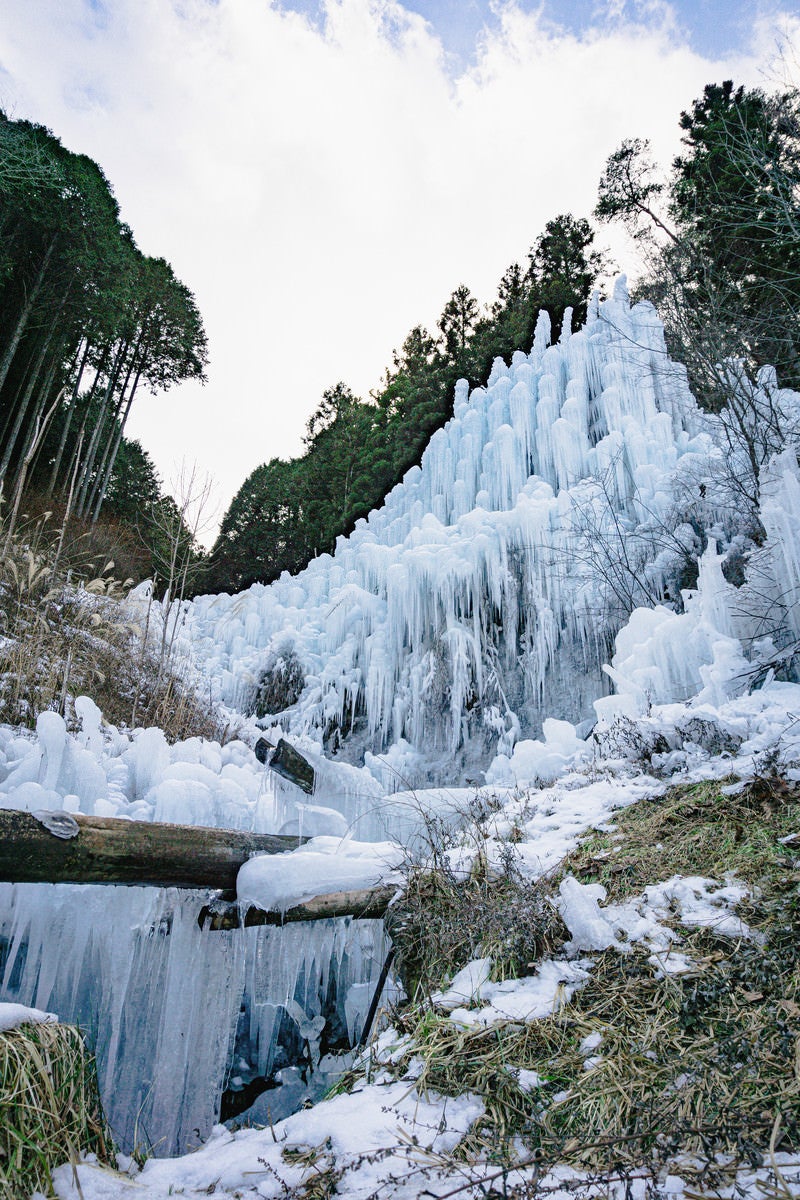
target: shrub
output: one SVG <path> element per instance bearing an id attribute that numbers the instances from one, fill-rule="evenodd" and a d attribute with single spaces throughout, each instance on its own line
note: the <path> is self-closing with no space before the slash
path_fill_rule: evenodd
<path id="1" fill-rule="evenodd" d="M 293 646 L 289 643 L 285 643 L 271 653 L 256 686 L 252 704 L 252 708 L 257 717 L 277 715 L 295 704 L 301 695 L 304 684 L 304 671 L 299 658 Z"/>

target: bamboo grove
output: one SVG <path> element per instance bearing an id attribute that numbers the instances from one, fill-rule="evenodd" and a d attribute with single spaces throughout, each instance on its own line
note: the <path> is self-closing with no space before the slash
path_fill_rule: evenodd
<path id="1" fill-rule="evenodd" d="M 0 111 L 0 485 L 6 510 L 16 507 L 27 486 L 84 522 L 95 523 L 124 463 L 126 472 L 144 471 L 150 493 L 158 493 L 151 464 L 137 443 L 129 443 L 123 436 L 132 405 L 144 388 L 159 394 L 183 379 L 203 379 L 207 356 L 206 337 L 193 295 L 164 259 L 144 256 L 124 222 L 109 182 L 93 159 L 68 151 L 48 129 L 24 120 L 13 121 Z"/>

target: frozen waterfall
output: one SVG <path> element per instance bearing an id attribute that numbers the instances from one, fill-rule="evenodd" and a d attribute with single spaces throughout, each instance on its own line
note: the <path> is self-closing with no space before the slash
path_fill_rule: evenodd
<path id="1" fill-rule="evenodd" d="M 421 803 L 444 810 L 475 796 L 462 785 L 551 779 L 585 751 L 583 720 L 640 714 L 652 702 L 687 700 L 699 692 L 715 704 L 748 686 L 748 673 L 794 647 L 800 637 L 800 475 L 794 450 L 773 457 L 762 476 L 758 539 L 747 534 L 729 482 L 740 468 L 718 436 L 721 420 L 699 412 L 682 368 L 667 356 L 662 328 L 651 305 L 630 306 L 623 279 L 608 302 L 594 303 L 586 327 L 551 345 L 549 319 L 541 316 L 531 353 L 516 352 L 510 366 L 497 359 L 485 388 L 456 387 L 453 418 L 433 436 L 420 462 L 352 534 L 297 575 L 235 595 L 203 596 L 186 605 L 181 635 L 218 699 L 247 714 L 263 674 L 294 665 L 286 709 L 267 715 L 261 726 L 280 726 L 314 762 L 319 792 L 312 798 L 268 776 L 243 739 L 221 746 L 194 738 L 169 747 L 161 730 L 100 730 L 100 711 L 85 697 L 75 705 L 84 730 L 71 738 L 57 713 L 40 714 L 36 740 L 0 726 L 0 806 L 291 833 L 413 843 Z M 220 1116 L 221 1091 L 267 1088 L 256 1101 L 260 1121 L 283 1115 L 281 1104 L 302 1102 L 300 1062 L 324 1081 L 330 1053 L 352 1042 L 365 1018 L 387 949 L 381 923 L 348 920 L 292 928 L 201 931 L 196 918 L 208 895 L 129 888 L 0 884 L 0 996 L 81 1022 L 97 1049 L 103 1101 L 122 1144 L 168 1153 L 197 1144 Z M 762 379 L 787 412 L 800 413 L 800 398 Z M 738 555 L 743 567 L 735 588 L 722 571 Z"/>
<path id="2" fill-rule="evenodd" d="M 453 419 L 433 435 L 422 459 L 348 538 L 339 538 L 334 555 L 316 557 L 302 573 L 238 594 L 200 597 L 189 607 L 187 625 L 194 652 L 228 704 L 246 709 L 265 667 L 291 651 L 301 663 L 305 682 L 298 700 L 278 718 L 286 730 L 336 749 L 339 730 L 349 732 L 349 758 L 398 762 L 407 773 L 414 751 L 424 752 L 411 784 L 475 777 L 498 751 L 509 752 L 516 738 L 540 731 L 544 715 L 576 721 L 592 716 L 592 701 L 603 691 L 602 663 L 610 656 L 614 635 L 635 605 L 658 602 L 680 587 L 680 570 L 696 536 L 676 512 L 676 479 L 688 490 L 697 467 L 712 451 L 708 424 L 694 403 L 683 368 L 667 356 L 661 324 L 650 304 L 630 305 L 621 279 L 611 300 L 598 304 L 584 329 L 571 334 L 568 317 L 559 344 L 550 345 L 550 320 L 542 313 L 531 353 L 515 352 L 510 368 L 498 358 L 485 388 L 456 387 Z"/>

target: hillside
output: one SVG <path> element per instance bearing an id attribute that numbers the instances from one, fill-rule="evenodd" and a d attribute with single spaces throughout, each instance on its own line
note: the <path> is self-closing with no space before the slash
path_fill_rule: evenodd
<path id="1" fill-rule="evenodd" d="M 399 899 L 385 922 L 340 920 L 280 928 L 204 928 L 208 892 L 0 884 L 0 974 L 3 999 L 54 1013 L 91 1031 L 105 1112 L 123 1149 L 124 1178 L 89 1165 L 55 1172 L 58 1196 L 423 1195 L 618 1195 L 797 1194 L 797 880 L 800 685 L 794 682 L 800 622 L 800 477 L 795 444 L 799 399 L 764 369 L 750 400 L 771 405 L 783 435 L 756 482 L 746 476 L 757 431 L 731 447 L 731 414 L 699 411 L 649 304 L 630 305 L 623 279 L 610 300 L 592 307 L 585 327 L 551 345 L 543 316 L 531 352 L 496 366 L 486 388 L 456 390 L 454 415 L 385 503 L 298 576 L 164 608 L 141 586 L 121 606 L 130 646 L 174 646 L 200 699 L 219 686 L 228 732 L 218 740 L 108 724 L 88 697 L 74 700 L 75 733 L 56 711 L 40 712 L 34 734 L 0 728 L 0 802 L 3 807 L 311 835 L 313 842 L 277 859 L 256 859 L 239 873 L 239 902 L 281 911 L 322 889 L 396 880 Z M 288 736 L 316 768 L 312 798 L 265 768 L 252 750 L 263 734 Z M 378 992 L 389 1011 L 364 1057 L 354 1053 Z M 268 1127 L 235 1133 L 214 1128 L 219 1118 Z M 398 959 L 387 977 L 390 938 Z"/>

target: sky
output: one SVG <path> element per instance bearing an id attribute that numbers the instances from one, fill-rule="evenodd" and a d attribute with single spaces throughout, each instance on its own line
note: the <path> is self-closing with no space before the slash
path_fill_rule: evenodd
<path id="1" fill-rule="evenodd" d="M 708 82 L 728 78 L 750 85 L 776 82 L 776 51 L 800 45 L 800 8 L 787 0 L 517 0 L 2 0 L 0 11 L 0 105 L 11 115 L 45 123 L 71 150 L 92 156 L 106 173 L 143 252 L 165 257 L 195 294 L 210 339 L 209 381 L 136 398 L 127 433 L 142 440 L 168 486 L 186 461 L 214 479 L 217 521 L 250 471 L 271 458 L 299 455 L 306 423 L 325 389 L 342 379 L 364 398 L 379 385 L 395 349 L 418 322 L 432 330 L 453 288 L 465 282 L 482 303 L 491 302 L 505 267 L 524 258 L 548 219 L 561 212 L 590 216 L 604 162 L 624 137 L 649 137 L 656 158 L 667 164 L 678 147 L 678 117 Z M 631 249 L 619 234 L 604 228 L 599 236 L 622 269 L 635 270 Z"/>

